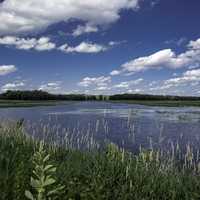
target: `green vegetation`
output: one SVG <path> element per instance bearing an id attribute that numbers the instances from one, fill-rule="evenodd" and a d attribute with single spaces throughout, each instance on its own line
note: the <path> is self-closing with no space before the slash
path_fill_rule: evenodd
<path id="1" fill-rule="evenodd" d="M 66 94 L 68 95 L 60 94 L 51 94 L 47 92 L 38 90 L 33 90 L 35 91 L 8 91 L 4 93 L 0 94 L 0 99 L 3 100 L 14 100 L 33 101 L 72 101 L 78 101 L 93 100 L 97 100 L 98 97 L 100 101 L 103 97 L 102 95 L 98 96 L 91 95 L 77 94 Z"/>
<path id="2" fill-rule="evenodd" d="M 75 94 L 62 95 L 56 94 L 50 94 L 46 92 L 42 91 L 40 91 L 34 90 L 36 91 L 8 91 L 4 93 L 0 94 L 0 108 L 15 107 L 25 107 L 44 106 L 51 106 L 65 104 L 68 102 L 75 101 L 84 101 L 103 100 L 107 100 L 108 97 L 101 95 L 97 96 L 93 95 Z"/>
<path id="3" fill-rule="evenodd" d="M 113 100 L 132 100 L 139 101 L 137 100 L 144 101 L 200 101 L 200 97 L 196 96 L 178 96 L 162 95 L 158 95 L 142 94 L 115 94 L 117 95 L 113 95 L 108 99 Z"/>
<path id="4" fill-rule="evenodd" d="M 59 104 L 59 105 L 63 103 L 67 103 L 66 102 L 56 101 L 49 101 L 51 100 L 43 101 L 34 101 L 26 100 L 28 101 L 22 100 L 0 100 L 0 108 L 18 107 L 27 107 L 42 106 L 53 106 Z"/>
<path id="5" fill-rule="evenodd" d="M 194 106 L 199 107 L 200 105 L 200 101 L 195 100 L 191 101 L 193 100 L 188 101 L 188 100 L 183 101 L 182 99 L 182 101 L 172 100 L 171 101 L 167 100 L 112 100 L 114 101 L 110 101 L 116 103 L 121 103 L 136 104 L 140 105 L 155 106 L 160 106 L 173 107 L 177 107 Z"/>
<path id="6" fill-rule="evenodd" d="M 68 200 L 103 200 L 105 199 L 126 200 L 194 200 L 200 198 L 200 171 L 199 154 L 195 155 L 189 145 L 185 154 L 181 153 L 180 148 L 176 146 L 166 152 L 156 151 L 151 150 L 147 151 L 142 151 L 137 155 L 126 152 L 113 144 L 108 145 L 105 149 L 90 149 L 83 151 L 69 148 L 70 142 L 66 140 L 66 144 L 60 145 L 56 145 L 54 141 L 49 141 L 48 144 L 44 142 L 40 142 L 26 135 L 21 123 L 15 124 L 2 124 L 0 127 L 0 198 L 3 200 L 23 200 L 27 199 L 36 200 L 45 200 L 49 199 Z M 88 144 L 92 141 L 88 140 Z"/>
<path id="7" fill-rule="evenodd" d="M 200 107 L 200 101 L 160 101 L 134 100 L 112 100 L 114 101 L 109 101 L 107 102 L 119 103 L 123 103 L 134 104 L 152 106 L 160 106 L 175 107 L 194 106 Z M 58 105 L 67 104 L 70 102 L 68 101 L 58 101 L 54 100 L 39 101 L 21 100 L 0 100 L 0 108 L 19 107 L 27 107 L 46 106 L 53 106 Z M 71 101 L 70 103 L 72 103 Z"/>
<path id="8" fill-rule="evenodd" d="M 96 95 L 74 94 L 51 94 L 43 91 L 39 91 L 35 90 L 36 91 L 8 91 L 0 95 L 0 107 L 19 107 L 42 106 L 50 106 L 58 104 L 66 103 L 66 101 L 107 101 L 123 103 L 142 104 L 140 105 L 158 106 L 200 106 L 200 97 L 180 96 L 170 96 L 158 95 L 136 94 L 120 94 L 108 96 L 104 95 Z"/>

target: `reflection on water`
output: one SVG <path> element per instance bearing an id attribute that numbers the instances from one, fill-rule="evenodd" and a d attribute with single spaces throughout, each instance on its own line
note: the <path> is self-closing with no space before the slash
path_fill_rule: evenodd
<path id="1" fill-rule="evenodd" d="M 60 142 L 65 141 L 64 138 L 70 136 L 71 144 L 77 145 L 81 148 L 88 144 L 89 140 L 91 144 L 100 145 L 106 142 L 112 142 L 124 147 L 132 151 L 134 151 L 140 148 L 140 146 L 146 148 L 159 147 L 166 148 L 173 143 L 174 144 L 184 145 L 189 143 L 195 147 L 199 147 L 200 127 L 200 108 L 194 108 L 190 107 L 180 108 L 152 107 L 137 105 L 119 104 L 99 102 L 79 102 L 65 105 L 49 107 L 23 108 L 18 108 L 0 109 L 0 117 L 3 119 L 13 119 L 15 120 L 23 118 L 26 120 L 26 127 L 29 133 L 36 137 L 40 137 L 41 133 L 47 135 L 51 135 L 55 140 Z"/>

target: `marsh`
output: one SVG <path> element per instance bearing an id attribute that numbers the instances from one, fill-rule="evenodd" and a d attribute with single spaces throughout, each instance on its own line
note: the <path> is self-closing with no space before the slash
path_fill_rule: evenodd
<path id="1" fill-rule="evenodd" d="M 93 102 L 72 102 L 65 105 L 59 105 L 44 107 L 46 106 L 25 108 L 0 108 L 0 117 L 2 121 L 10 120 L 13 121 L 24 119 L 24 124 L 28 133 L 36 137 L 50 136 L 54 138 L 56 142 L 62 142 L 66 135 L 71 137 L 76 147 L 78 139 L 80 148 L 83 148 L 88 143 L 88 139 L 94 140 L 97 146 L 112 142 L 130 151 L 136 151 L 141 147 L 146 149 L 159 147 L 166 148 L 173 143 L 185 146 L 190 143 L 195 149 L 200 143 L 200 108 L 188 107 L 160 107 L 121 103 Z"/>

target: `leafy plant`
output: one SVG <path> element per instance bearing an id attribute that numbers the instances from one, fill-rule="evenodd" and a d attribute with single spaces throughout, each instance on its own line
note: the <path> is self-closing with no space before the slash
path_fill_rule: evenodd
<path id="1" fill-rule="evenodd" d="M 104 149 L 90 149 L 88 152 L 70 148 L 72 140 L 69 140 L 69 146 L 55 145 L 55 140 L 52 139 L 45 143 L 41 143 L 35 138 L 30 137 L 25 131 L 22 126 L 18 126 L 15 124 L 0 124 L 0 199 L 3 200 L 67 200 L 100 200 L 104 199 L 129 200 L 188 200 L 196 200 L 200 199 L 200 171 L 199 148 L 197 152 L 188 144 L 185 153 L 181 148 L 172 146 L 167 152 L 152 149 L 146 150 L 141 148 L 139 154 L 135 154 L 128 152 L 114 144 L 110 144 Z M 88 143 L 92 142 L 88 139 Z M 65 186 L 64 188 L 59 183 Z"/>
<path id="2" fill-rule="evenodd" d="M 55 177 L 56 167 L 49 162 L 50 158 L 49 154 L 46 155 L 46 153 L 44 149 L 44 145 L 41 141 L 39 148 L 39 150 L 34 154 L 33 161 L 34 166 L 33 175 L 31 178 L 30 184 L 33 190 L 33 192 L 26 190 L 25 195 L 28 199 L 33 200 L 44 200 L 49 199 L 54 200 L 52 199 L 57 199 L 58 194 L 62 193 L 64 187 L 60 185 L 56 184 L 56 179 L 53 177 Z"/>

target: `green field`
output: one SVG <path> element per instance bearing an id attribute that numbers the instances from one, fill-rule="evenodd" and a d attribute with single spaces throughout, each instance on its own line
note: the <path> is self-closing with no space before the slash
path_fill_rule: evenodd
<path id="1" fill-rule="evenodd" d="M 63 101 L 48 101 L 50 100 L 44 101 L 45 100 L 41 101 L 32 101 L 26 100 L 28 101 L 22 100 L 0 100 L 0 108 L 17 107 L 27 107 L 44 106 L 51 106 L 63 104 L 67 103 Z"/>
<path id="2" fill-rule="evenodd" d="M 115 100 L 117 101 L 112 101 L 110 102 L 118 103 L 122 103 L 135 104 L 151 106 L 158 106 L 175 107 L 181 107 L 192 106 L 199 107 L 200 105 L 200 101 L 171 101 L 164 100 L 160 101 L 154 100 Z"/>
<path id="3" fill-rule="evenodd" d="M 109 101 L 107 102 L 120 103 L 137 104 L 141 105 L 154 106 L 160 106 L 175 107 L 194 106 L 198 107 L 199 105 L 200 107 L 200 101 L 165 101 L 167 100 L 162 101 L 158 101 L 154 100 L 155 101 L 149 100 L 151 101 L 145 100 L 116 100 L 114 101 Z M 0 100 L 0 108 L 19 107 L 26 107 L 45 106 L 51 106 L 65 104 L 71 103 L 71 101 L 49 101 L 51 100 L 43 101 L 45 100 L 41 101 L 19 100 Z"/>
<path id="4" fill-rule="evenodd" d="M 171 152 L 169 148 L 167 154 L 160 151 L 148 150 L 150 151 L 141 151 L 136 155 L 129 153 L 113 144 L 109 144 L 102 150 L 90 148 L 84 151 L 70 148 L 70 138 L 65 138 L 65 142 L 58 146 L 51 140 L 47 143 L 38 141 L 31 138 L 25 133 L 20 123 L 15 124 L 0 125 L 0 200 L 45 200 L 49 199 L 56 200 L 109 200 L 113 199 L 118 200 L 198 200 L 200 197 L 200 164 L 198 158 L 193 153 L 191 148 L 187 146 L 187 153 L 181 154 L 180 148 L 174 147 Z M 92 141 L 88 140 L 88 146 Z"/>

